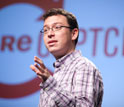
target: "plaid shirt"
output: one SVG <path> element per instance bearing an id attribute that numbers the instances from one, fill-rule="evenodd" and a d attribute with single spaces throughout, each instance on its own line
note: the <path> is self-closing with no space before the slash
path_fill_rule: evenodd
<path id="1" fill-rule="evenodd" d="M 102 100 L 103 94 L 103 84 L 102 79 L 100 73 L 96 67 L 94 66 L 92 62 L 91 62 L 87 59 L 81 56 L 81 55 L 80 51 L 74 51 L 74 52 L 63 57 L 57 60 L 54 64 L 55 70 L 54 75 L 49 77 L 46 81 L 46 82 L 42 84 L 41 82 L 40 87 L 41 85 L 40 100 L 39 107 L 101 107 Z"/>

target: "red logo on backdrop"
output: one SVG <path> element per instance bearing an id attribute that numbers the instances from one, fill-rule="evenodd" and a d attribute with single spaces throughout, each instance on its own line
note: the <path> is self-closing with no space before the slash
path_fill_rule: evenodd
<path id="1" fill-rule="evenodd" d="M 39 87 L 39 83 L 42 81 L 37 77 L 33 79 L 24 83 L 13 85 L 0 83 L 0 97 L 3 98 L 17 98 L 26 96 L 31 94 L 39 90 L 40 89 Z M 56 7 L 62 8 L 63 4 L 63 0 L 1 0 L 0 3 L 0 9 L 4 8 L 4 7 L 12 4 L 23 3 L 27 3 L 35 5 L 41 8 L 45 11 L 51 8 L 58 8 Z M 38 19 L 38 20 L 42 20 L 42 16 L 41 15 Z M 42 55 L 39 56 L 43 57 Z"/>

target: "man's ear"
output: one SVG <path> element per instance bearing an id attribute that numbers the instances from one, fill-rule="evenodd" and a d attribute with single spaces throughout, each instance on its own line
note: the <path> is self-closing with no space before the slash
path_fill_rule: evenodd
<path id="1" fill-rule="evenodd" d="M 76 28 L 75 27 L 72 31 L 72 40 L 76 40 L 78 36 L 79 30 Z"/>

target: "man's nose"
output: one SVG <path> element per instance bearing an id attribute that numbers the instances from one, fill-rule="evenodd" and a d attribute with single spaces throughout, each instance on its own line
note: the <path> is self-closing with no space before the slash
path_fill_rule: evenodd
<path id="1" fill-rule="evenodd" d="M 55 36 L 55 34 L 53 30 L 54 29 L 50 29 L 48 33 L 48 37 L 50 38 L 54 36 Z"/>

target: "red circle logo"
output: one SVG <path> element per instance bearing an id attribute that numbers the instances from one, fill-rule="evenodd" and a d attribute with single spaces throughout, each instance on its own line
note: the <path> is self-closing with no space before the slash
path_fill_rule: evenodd
<path id="1" fill-rule="evenodd" d="M 0 97 L 3 98 L 18 98 L 26 96 L 31 94 L 39 90 L 40 89 L 39 85 L 41 81 L 38 77 L 33 78 L 32 80 L 24 82 L 25 83 L 17 84 L 13 84 L 15 85 L 10 84 L 0 83 Z M 36 0 L 38 1 L 32 0 L 3 0 L 5 1 L 0 1 L 0 9 L 4 8 L 6 6 L 19 3 L 26 3 L 35 5 L 41 8 L 45 11 L 51 8 L 58 8 L 56 7 L 62 8 L 63 4 L 63 0 Z M 41 16 L 36 20 L 40 20 L 38 21 L 42 20 L 42 16 Z M 41 57 L 43 57 L 42 55 Z M 51 5 L 48 5 L 49 4 Z"/>

